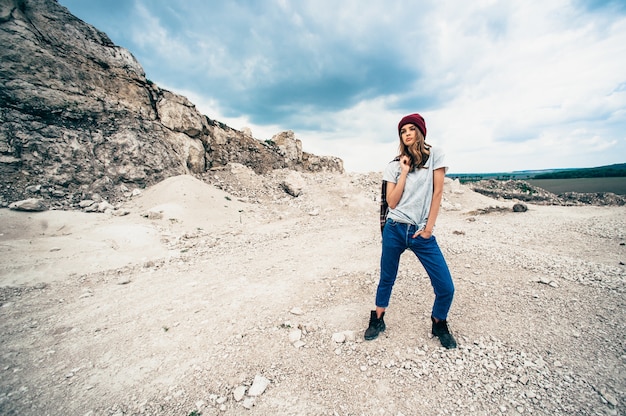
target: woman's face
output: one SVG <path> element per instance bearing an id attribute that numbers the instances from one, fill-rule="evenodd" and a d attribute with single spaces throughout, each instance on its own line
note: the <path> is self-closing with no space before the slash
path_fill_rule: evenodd
<path id="1" fill-rule="evenodd" d="M 418 137 L 418 130 L 416 126 L 412 124 L 406 124 L 401 128 L 400 133 L 401 139 L 404 145 L 408 147 L 416 142 Z"/>

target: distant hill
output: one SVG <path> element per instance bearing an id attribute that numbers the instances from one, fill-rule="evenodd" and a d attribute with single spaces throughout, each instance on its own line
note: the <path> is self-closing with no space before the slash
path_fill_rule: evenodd
<path id="1" fill-rule="evenodd" d="M 616 164 L 590 168 L 551 169 L 537 170 L 529 170 L 509 172 L 477 173 L 453 173 L 446 175 L 453 179 L 459 179 L 461 183 L 472 182 L 489 179 L 502 180 L 518 180 L 541 179 L 565 179 L 588 178 L 615 177 L 626 177 L 626 162 L 620 164 Z"/>
<path id="2" fill-rule="evenodd" d="M 588 178 L 622 177 L 626 177 L 626 163 L 616 164 L 592 168 L 574 169 L 559 170 L 540 174 L 534 176 L 533 179 L 565 179 Z"/>

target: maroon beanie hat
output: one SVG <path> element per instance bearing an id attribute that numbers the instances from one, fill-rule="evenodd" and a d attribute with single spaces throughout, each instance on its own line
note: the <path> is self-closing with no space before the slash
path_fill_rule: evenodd
<path id="1" fill-rule="evenodd" d="M 399 135 L 402 127 L 407 124 L 414 124 L 421 132 L 425 139 L 427 131 L 424 118 L 418 113 L 414 113 L 406 116 L 402 118 L 398 125 L 398 131 Z"/>

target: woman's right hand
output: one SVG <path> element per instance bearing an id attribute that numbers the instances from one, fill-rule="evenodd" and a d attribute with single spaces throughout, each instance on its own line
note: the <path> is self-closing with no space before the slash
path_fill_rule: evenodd
<path id="1" fill-rule="evenodd" d="M 411 158 L 407 155 L 402 155 L 400 158 L 400 166 L 403 173 L 407 173 L 410 171 L 411 165 Z"/>

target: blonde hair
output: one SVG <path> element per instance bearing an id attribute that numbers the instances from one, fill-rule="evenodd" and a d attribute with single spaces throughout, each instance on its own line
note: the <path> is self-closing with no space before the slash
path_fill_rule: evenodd
<path id="1" fill-rule="evenodd" d="M 424 136 L 419 128 L 416 128 L 417 140 L 412 145 L 408 146 L 405 145 L 400 134 L 400 142 L 399 146 L 400 156 L 407 155 L 411 161 L 411 170 L 423 168 L 429 158 L 431 146 L 425 142 Z"/>

